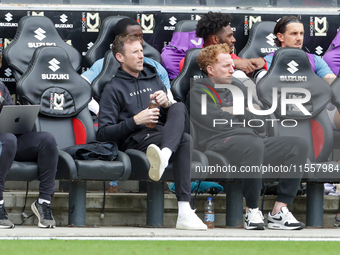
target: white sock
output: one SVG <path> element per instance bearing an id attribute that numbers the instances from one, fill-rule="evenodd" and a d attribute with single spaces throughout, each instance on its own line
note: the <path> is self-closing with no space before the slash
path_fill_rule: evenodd
<path id="1" fill-rule="evenodd" d="M 172 153 L 172 151 L 168 148 L 166 147 L 162 149 L 161 152 L 163 157 L 166 161 L 167 165 L 168 165 L 170 157 L 171 157 Z"/>
<path id="2" fill-rule="evenodd" d="M 3 205 L 4 204 L 4 200 L 0 200 L 0 205 Z"/>
<path id="3" fill-rule="evenodd" d="M 50 204 L 51 202 L 47 200 L 39 198 L 38 201 L 39 204 L 43 204 L 45 201 L 45 203 Z"/>
<path id="4" fill-rule="evenodd" d="M 178 216 L 179 218 L 183 217 L 189 213 L 192 209 L 191 210 L 190 202 L 184 201 L 178 201 Z"/>

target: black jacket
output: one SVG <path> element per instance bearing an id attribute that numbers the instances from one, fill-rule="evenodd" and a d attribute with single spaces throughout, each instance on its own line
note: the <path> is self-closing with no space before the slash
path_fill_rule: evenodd
<path id="1" fill-rule="evenodd" d="M 144 68 L 139 74 L 138 78 L 135 77 L 126 72 L 120 67 L 117 71 L 116 75 L 112 79 L 105 87 L 102 94 L 100 102 L 100 106 L 97 137 L 98 141 L 115 141 L 119 147 L 132 135 L 148 128 L 144 125 L 137 126 L 132 117 L 147 108 L 150 100 L 150 94 L 154 93 L 155 91 L 162 90 L 166 93 L 166 88 L 160 79 L 155 68 L 152 66 L 144 63 Z M 164 126 L 167 109 L 160 107 L 160 117 L 156 127 L 160 125 Z"/>
<path id="2" fill-rule="evenodd" d="M 262 116 L 256 115 L 245 109 L 244 111 L 244 115 L 234 115 L 220 109 L 223 107 L 229 107 L 233 106 L 233 96 L 229 89 L 215 89 L 221 100 L 221 103 L 213 91 L 208 87 L 210 86 L 214 89 L 214 84 L 208 79 L 196 80 L 188 95 L 187 102 L 190 112 L 190 117 L 196 132 L 196 137 L 201 148 L 206 150 L 214 144 L 224 138 L 237 135 L 242 135 L 259 136 L 259 133 L 265 132 L 266 128 L 265 120 L 268 116 Z M 207 114 L 202 116 L 201 112 L 201 94 L 207 94 Z M 258 128 L 252 128 L 247 125 L 248 120 L 252 119 L 259 119 L 263 121 L 264 125 Z M 245 107 L 246 109 L 247 95 L 246 86 L 239 84 L 234 84 L 243 91 L 245 102 Z M 214 119 L 220 119 L 227 120 L 228 124 L 220 124 L 213 126 Z M 231 121 L 234 123 L 238 122 L 239 123 L 245 121 L 246 125 L 231 125 Z M 259 125 L 260 122 L 251 122 L 251 125 Z M 215 103 L 211 97 L 206 91 L 208 91 L 215 99 Z"/>

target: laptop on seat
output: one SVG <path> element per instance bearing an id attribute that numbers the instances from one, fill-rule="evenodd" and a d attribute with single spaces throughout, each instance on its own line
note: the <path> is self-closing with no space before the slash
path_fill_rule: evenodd
<path id="1" fill-rule="evenodd" d="M 40 105 L 5 105 L 2 109 L 0 115 L 0 133 L 12 133 L 16 135 L 31 132 L 41 107 Z"/>

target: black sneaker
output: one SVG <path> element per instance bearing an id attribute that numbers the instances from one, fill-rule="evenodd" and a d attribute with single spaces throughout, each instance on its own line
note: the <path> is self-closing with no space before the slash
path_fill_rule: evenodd
<path id="1" fill-rule="evenodd" d="M 265 225 L 263 219 L 264 219 L 262 213 L 259 209 L 260 208 L 249 208 L 245 215 L 245 220 L 244 225 L 245 229 L 250 230 L 263 230 L 265 229 Z"/>
<path id="2" fill-rule="evenodd" d="M 52 211 L 50 207 L 50 204 L 47 203 L 39 204 L 37 200 L 31 204 L 31 208 L 34 213 L 38 218 L 39 222 L 38 221 L 38 226 L 42 228 L 55 228 L 55 219 L 54 219 Z"/>
<path id="3" fill-rule="evenodd" d="M 3 203 L 1 206 L 0 204 L 0 229 L 13 228 L 15 227 L 13 223 L 12 222 L 8 220 L 8 215 L 5 209 L 5 207 Z"/>
<path id="4" fill-rule="evenodd" d="M 271 212 L 268 213 L 268 227 L 269 229 L 288 230 L 300 230 L 304 228 L 305 224 L 296 220 L 296 219 L 288 209 L 287 207 L 282 207 L 280 211 L 274 215 L 271 215 Z"/>

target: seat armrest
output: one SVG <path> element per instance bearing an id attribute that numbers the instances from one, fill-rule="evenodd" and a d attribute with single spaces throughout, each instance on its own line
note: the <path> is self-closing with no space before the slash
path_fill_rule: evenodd
<path id="1" fill-rule="evenodd" d="M 149 179 L 148 174 L 148 170 L 149 172 L 150 165 L 145 153 L 141 151 L 133 149 L 129 149 L 124 152 L 129 156 L 129 157 L 131 161 L 131 171 L 132 169 L 129 179 L 132 180 L 147 180 Z"/>
<path id="2" fill-rule="evenodd" d="M 206 155 L 200 151 L 196 150 L 193 150 L 192 159 L 192 161 L 196 161 L 201 162 L 203 166 L 208 166 L 209 164 L 209 163 L 208 159 Z"/>
<path id="3" fill-rule="evenodd" d="M 117 161 L 121 161 L 124 165 L 125 166 L 125 170 L 123 174 L 119 179 L 119 180 L 123 181 L 128 179 L 131 173 L 131 163 L 130 159 L 127 154 L 121 151 L 119 151 L 119 153 L 116 159 Z"/>
<path id="4" fill-rule="evenodd" d="M 59 157 L 58 164 L 57 168 L 56 179 L 61 180 L 77 180 L 78 178 L 78 174 L 76 165 L 73 158 L 67 152 L 60 150 L 59 151 Z"/>

